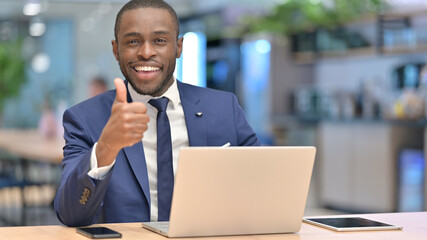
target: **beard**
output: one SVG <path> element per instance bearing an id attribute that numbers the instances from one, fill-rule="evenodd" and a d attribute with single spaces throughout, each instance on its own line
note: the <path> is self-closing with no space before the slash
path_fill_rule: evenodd
<path id="1" fill-rule="evenodd" d="M 159 85 L 158 85 L 153 88 L 141 88 L 136 85 L 135 81 L 133 81 L 130 77 L 126 77 L 130 84 L 138 94 L 145 95 L 155 96 L 159 96 L 159 94 L 165 92 L 162 90 L 164 90 L 170 81 L 172 81 L 172 76 L 173 74 L 169 75 L 171 76 L 168 76 L 161 81 Z"/>
<path id="2" fill-rule="evenodd" d="M 157 96 L 166 92 L 166 88 L 173 79 L 172 78 L 174 71 L 176 63 L 176 61 L 175 60 L 170 62 L 168 70 L 166 73 L 166 75 L 159 84 L 155 86 L 152 88 L 143 88 L 139 87 L 133 79 L 124 71 L 125 67 L 126 66 L 122 66 L 119 59 L 119 64 L 121 71 L 123 75 L 138 94 L 144 95 Z"/>

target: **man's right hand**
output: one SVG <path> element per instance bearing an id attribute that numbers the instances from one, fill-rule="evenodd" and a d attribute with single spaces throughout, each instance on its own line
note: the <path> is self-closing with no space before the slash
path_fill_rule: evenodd
<path id="1" fill-rule="evenodd" d="M 114 160 L 121 149 L 128 146 L 131 146 L 138 142 L 143 138 L 143 134 L 147 129 L 147 124 L 149 121 L 149 117 L 146 113 L 147 109 L 143 103 L 137 102 L 127 103 L 127 92 L 126 87 L 122 79 L 116 78 L 114 82 L 116 89 L 116 97 L 112 106 L 111 115 L 100 136 L 96 149 L 96 155 L 99 167 L 110 165 Z"/>

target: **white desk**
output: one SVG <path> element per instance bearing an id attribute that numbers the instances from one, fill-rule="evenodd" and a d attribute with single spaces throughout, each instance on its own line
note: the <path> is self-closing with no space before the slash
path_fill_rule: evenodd
<path id="1" fill-rule="evenodd" d="M 380 214 L 352 215 L 353 216 L 360 216 L 397 225 L 403 226 L 403 230 L 375 231 L 353 232 L 336 232 L 304 223 L 299 233 L 261 235 L 216 237 L 202 238 L 179 238 L 179 240 L 187 239 L 192 240 L 204 239 L 213 240 L 219 239 L 242 240 L 274 240 L 278 239 L 283 240 L 333 240 L 338 239 L 353 240 L 423 240 L 427 239 L 427 212 L 419 212 L 415 213 L 398 213 Z M 35 226 L 33 227 L 8 227 L 0 228 L 0 233 L 1 239 L 14 240 L 55 240 L 59 239 L 66 240 L 88 240 L 88 238 L 77 233 L 75 228 L 70 228 L 62 226 Z M 141 223 L 122 223 L 118 224 L 100 224 L 100 226 L 106 226 L 123 234 L 122 240 L 162 240 L 169 239 L 141 227 Z"/>

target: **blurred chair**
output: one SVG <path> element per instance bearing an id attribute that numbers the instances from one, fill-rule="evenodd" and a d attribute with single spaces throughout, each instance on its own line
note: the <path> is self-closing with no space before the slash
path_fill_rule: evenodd
<path id="1" fill-rule="evenodd" d="M 24 171 L 21 164 L 19 164 L 19 160 L 12 157 L 4 154 L 0 154 L 0 191 L 9 189 L 14 188 L 20 188 L 20 197 L 23 203 L 21 213 L 20 219 L 18 221 L 14 221 L 8 217 L 9 215 L 9 208 L 10 208 L 8 199 L 1 199 L 1 203 L 0 208 L 7 210 L 2 212 L 0 215 L 0 220 L 7 225 L 24 225 L 26 216 L 25 215 L 26 202 L 25 201 L 25 193 L 24 189 L 27 184 L 23 176 Z"/>
<path id="2" fill-rule="evenodd" d="M 59 181 L 60 166 L 43 163 L 33 162 L 6 154 L 0 154 L 0 191 L 8 191 L 1 195 L 6 197 L 0 199 L 0 221 L 5 225 L 16 226 L 35 225 L 46 213 L 45 208 L 52 208 L 53 204 L 52 193 L 46 194 L 46 185 L 52 189 L 56 190 L 56 185 Z M 35 216 L 31 213 L 32 219 L 29 224 L 29 210 L 33 209 L 32 213 L 37 210 L 39 216 Z M 35 222 L 34 216 L 37 218 Z"/>

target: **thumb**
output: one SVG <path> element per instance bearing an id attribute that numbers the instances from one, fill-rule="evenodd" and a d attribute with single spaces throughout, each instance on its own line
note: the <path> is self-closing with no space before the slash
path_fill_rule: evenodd
<path id="1" fill-rule="evenodd" d="M 114 82 L 116 89 L 116 96 L 115 100 L 116 102 L 125 103 L 127 102 L 127 90 L 123 80 L 119 78 L 115 78 L 114 81 Z"/>

